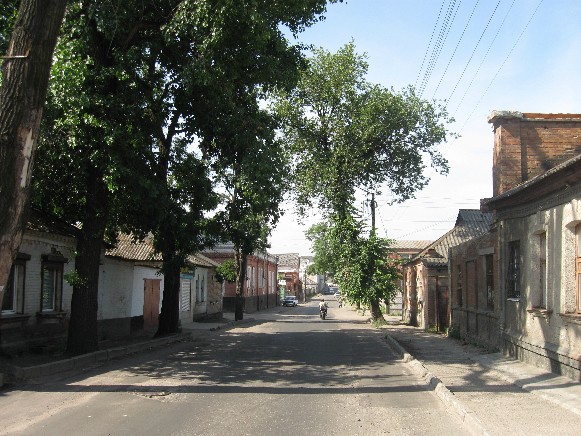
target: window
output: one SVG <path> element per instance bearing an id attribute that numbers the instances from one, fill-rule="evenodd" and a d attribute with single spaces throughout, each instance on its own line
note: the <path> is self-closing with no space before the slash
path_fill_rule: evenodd
<path id="1" fill-rule="evenodd" d="M 25 268 L 25 262 L 22 260 L 16 260 L 12 266 L 2 302 L 2 313 L 23 313 L 24 286 Z"/>
<path id="2" fill-rule="evenodd" d="M 457 305 L 461 308 L 463 304 L 462 297 L 462 270 L 461 265 L 457 265 L 456 270 L 456 287 L 457 289 L 456 293 L 457 301 Z"/>
<path id="3" fill-rule="evenodd" d="M 507 298 L 513 298 L 517 299 L 520 298 L 520 241 L 513 241 L 508 243 L 508 264 L 506 280 L 506 284 Z"/>
<path id="4" fill-rule="evenodd" d="M 493 276 L 494 278 L 493 271 L 493 256 L 494 255 L 490 254 L 485 256 L 485 268 L 486 284 L 487 308 L 489 310 L 494 310 L 494 285 Z"/>
<path id="5" fill-rule="evenodd" d="M 540 280 L 539 287 L 540 294 L 539 297 L 539 307 L 546 308 L 547 300 L 547 263 L 546 240 L 546 233 L 539 234 L 539 272 L 540 270 L 539 279 Z"/>
<path id="6" fill-rule="evenodd" d="M 191 310 L 191 284 L 192 280 L 189 278 L 183 278 L 181 284 L 181 311 L 187 312 Z"/>
<path id="7" fill-rule="evenodd" d="M 63 275 L 63 263 L 48 262 L 44 262 L 42 266 L 42 270 L 41 301 L 41 311 L 62 311 L 62 297 Z"/>
<path id="8" fill-rule="evenodd" d="M 581 314 L 581 225 L 576 226 L 576 291 L 577 289 L 576 296 L 576 312 Z"/>

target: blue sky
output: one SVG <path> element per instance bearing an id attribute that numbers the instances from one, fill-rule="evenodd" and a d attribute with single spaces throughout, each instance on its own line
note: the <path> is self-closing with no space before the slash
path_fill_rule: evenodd
<path id="1" fill-rule="evenodd" d="M 380 235 L 394 239 L 434 240 L 452 228 L 459 208 L 478 208 L 480 199 L 492 196 L 492 163 L 493 133 L 486 117 L 494 110 L 514 110 L 524 112 L 563 113 L 581 113 L 581 2 L 574 0 L 352 0 L 329 6 L 326 19 L 301 34 L 298 41 L 334 51 L 353 39 L 359 53 L 367 53 L 369 65 L 368 81 L 399 90 L 411 84 L 423 90 L 422 97 L 427 99 L 446 100 L 446 106 L 456 120 L 449 128 L 462 136 L 441 145 L 440 149 L 451 165 L 449 175 L 442 176 L 428 170 L 432 180 L 428 187 L 417 193 L 416 199 L 390 206 L 390 196 L 387 191 L 377 198 L 376 224 Z M 292 212 L 292 204 L 287 204 L 285 214 L 270 239 L 272 253 L 297 252 L 303 255 L 312 254 L 303 231 L 318 218 L 309 218 L 301 226 Z M 448 15 L 448 30 L 442 25 Z M 442 33 L 440 49 L 436 43 Z"/>

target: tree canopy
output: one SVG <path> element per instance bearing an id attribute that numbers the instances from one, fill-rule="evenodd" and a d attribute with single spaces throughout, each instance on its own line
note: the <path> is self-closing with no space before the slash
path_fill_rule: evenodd
<path id="1" fill-rule="evenodd" d="M 398 201 L 406 200 L 428 183 L 425 160 L 429 159 L 433 168 L 443 173 L 448 171 L 447 163 L 437 149 L 437 145 L 445 140 L 448 133 L 444 124 L 449 121 L 445 107 L 419 99 L 411 87 L 398 92 L 367 82 L 366 77 L 368 66 L 365 56 L 357 54 L 353 43 L 349 43 L 333 54 L 321 48 L 315 49 L 302 73 L 298 86 L 289 92 L 282 92 L 273 107 L 284 122 L 283 135 L 295 158 L 293 177 L 299 206 L 304 207 L 315 205 L 325 211 L 346 212 L 353 202 L 356 189 L 364 187 L 377 189 L 386 186 Z"/>
<path id="2" fill-rule="evenodd" d="M 378 320 L 381 316 L 379 301 L 393 299 L 398 279 L 397 267 L 388 256 L 389 241 L 377 236 L 374 228 L 364 232 L 364 224 L 358 219 L 355 201 L 357 190 L 362 189 L 377 192 L 388 189 L 396 201 L 403 201 L 412 197 L 430 181 L 425 171 L 428 162 L 437 172 L 447 173 L 447 162 L 437 148 L 449 135 L 446 125 L 450 120 L 444 106 L 420 99 L 411 87 L 398 92 L 366 81 L 368 67 L 366 56 L 355 53 L 355 44 L 351 42 L 342 47 L 334 54 L 321 48 L 313 50 L 296 88 L 289 91 L 281 91 L 271 107 L 283 121 L 282 136 L 293 156 L 292 178 L 300 214 L 313 205 L 323 211 L 326 221 L 310 229 L 306 236 L 315 244 L 315 266 L 320 272 L 324 269 L 333 273 L 346 295 L 353 301 L 370 305 L 373 317 Z"/>

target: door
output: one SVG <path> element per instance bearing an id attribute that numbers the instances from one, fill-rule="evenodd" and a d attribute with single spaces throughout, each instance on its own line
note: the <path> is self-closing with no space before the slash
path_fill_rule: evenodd
<path id="1" fill-rule="evenodd" d="M 449 295 L 447 283 L 447 278 L 437 277 L 437 303 L 438 325 L 438 331 L 443 332 L 449 327 L 448 323 L 449 317 Z"/>
<path id="2" fill-rule="evenodd" d="M 156 330 L 158 326 L 160 291 L 160 279 L 144 279 L 144 306 L 143 310 L 144 322 L 144 330 Z"/>

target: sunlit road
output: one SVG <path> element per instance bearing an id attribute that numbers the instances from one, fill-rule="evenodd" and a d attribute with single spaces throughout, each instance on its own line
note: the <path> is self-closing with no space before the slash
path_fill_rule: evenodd
<path id="1" fill-rule="evenodd" d="M 315 302 L 293 308 L 281 308 L 266 314 L 256 314 L 259 323 L 219 333 L 209 333 L 200 341 L 176 345 L 115 362 L 79 375 L 55 378 L 5 391 L 0 398 L 0 430 L 1 434 L 71 435 L 329 435 L 421 434 L 425 435 L 466 434 L 458 420 L 447 412 L 443 404 L 426 385 L 392 354 L 383 341 L 381 331 L 372 328 L 358 315 L 347 309 L 337 309 L 337 303 L 332 300 L 327 321 L 320 320 Z"/>

